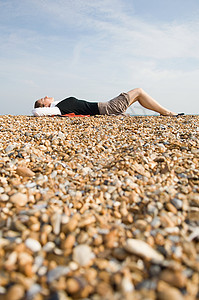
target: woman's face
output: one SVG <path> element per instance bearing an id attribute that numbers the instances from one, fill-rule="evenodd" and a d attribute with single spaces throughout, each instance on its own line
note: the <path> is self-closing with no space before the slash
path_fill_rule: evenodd
<path id="1" fill-rule="evenodd" d="M 51 103 L 55 100 L 53 99 L 55 98 L 46 96 L 45 97 L 40 99 L 39 101 L 41 104 L 41 106 L 48 107 L 50 107 Z"/>

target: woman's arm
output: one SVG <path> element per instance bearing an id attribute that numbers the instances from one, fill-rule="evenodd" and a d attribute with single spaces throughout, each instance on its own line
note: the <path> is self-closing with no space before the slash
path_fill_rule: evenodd
<path id="1" fill-rule="evenodd" d="M 59 108 L 55 106 L 56 107 L 46 107 L 36 108 L 32 110 L 33 115 L 36 116 L 46 116 L 57 115 L 61 115 L 61 112 Z"/>

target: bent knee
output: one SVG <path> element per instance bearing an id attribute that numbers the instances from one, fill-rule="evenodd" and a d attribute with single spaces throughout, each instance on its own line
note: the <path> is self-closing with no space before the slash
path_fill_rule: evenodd
<path id="1" fill-rule="evenodd" d="M 139 94 L 143 93 L 145 91 L 141 88 L 135 88 L 131 90 L 128 92 L 133 92 Z"/>
<path id="2" fill-rule="evenodd" d="M 141 88 L 135 88 L 134 91 L 139 95 L 143 94 L 144 92 L 145 91 Z"/>
<path id="3" fill-rule="evenodd" d="M 130 97 L 136 98 L 140 96 L 144 93 L 144 90 L 141 88 L 136 88 L 131 90 L 128 92 L 128 93 Z"/>

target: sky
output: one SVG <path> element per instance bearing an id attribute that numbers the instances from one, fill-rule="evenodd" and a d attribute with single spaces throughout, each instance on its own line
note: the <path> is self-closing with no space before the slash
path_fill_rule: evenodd
<path id="1" fill-rule="evenodd" d="M 30 115 L 35 100 L 45 96 L 50 96 L 58 100 L 71 96 L 90 101 L 107 101 L 122 92 L 126 92 L 137 87 L 141 87 L 161 104 L 172 111 L 198 115 L 199 111 L 199 4 L 199 0 L 71 0 L 0 0 L 0 115 Z M 142 110 L 136 103 L 131 111 L 135 114 L 151 114 L 150 111 Z"/>

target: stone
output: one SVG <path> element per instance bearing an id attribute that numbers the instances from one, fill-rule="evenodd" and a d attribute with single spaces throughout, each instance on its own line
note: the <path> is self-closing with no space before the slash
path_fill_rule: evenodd
<path id="1" fill-rule="evenodd" d="M 176 271 L 175 272 L 170 270 L 165 270 L 161 272 L 160 276 L 160 280 L 162 280 L 171 285 L 177 288 L 184 288 L 186 284 L 187 280 L 187 279 L 183 274 L 182 272 Z"/>
<path id="2" fill-rule="evenodd" d="M 9 196 L 6 194 L 0 194 L 0 201 L 1 201 L 5 202 L 9 200 Z"/>
<path id="3" fill-rule="evenodd" d="M 195 194 L 194 195 L 193 193 L 189 195 L 189 201 L 191 201 L 191 205 L 198 207 L 199 207 L 199 193 Z"/>
<path id="4" fill-rule="evenodd" d="M 55 280 L 56 280 L 62 276 L 64 276 L 68 274 L 70 270 L 68 267 L 60 265 L 61 266 L 58 266 L 48 272 L 47 277 L 47 281 L 50 283 Z"/>
<path id="5" fill-rule="evenodd" d="M 70 249 L 74 246 L 75 242 L 75 236 L 73 234 L 69 234 L 63 242 L 63 248 L 66 249 Z"/>
<path id="6" fill-rule="evenodd" d="M 159 252 L 155 250 L 145 242 L 141 240 L 137 239 L 127 239 L 125 246 L 125 250 L 131 253 L 144 258 L 151 260 L 155 263 L 161 263 L 164 259 L 163 255 L 159 253 Z"/>
<path id="7" fill-rule="evenodd" d="M 53 214 L 51 218 L 51 222 L 54 234 L 57 235 L 60 233 L 61 221 L 61 215 L 58 211 L 57 213 Z"/>
<path id="8" fill-rule="evenodd" d="M 80 289 L 80 283 L 74 278 L 69 278 L 66 282 L 66 289 L 68 293 L 73 294 L 77 293 Z"/>
<path id="9" fill-rule="evenodd" d="M 171 202 L 176 208 L 176 209 L 180 210 L 178 209 L 182 209 L 183 203 L 183 201 L 179 199 L 175 198 L 171 200 Z"/>
<path id="10" fill-rule="evenodd" d="M 9 288 L 7 293 L 6 295 L 6 299 L 4 300 L 20 300 L 24 297 L 25 291 L 24 287 L 20 284 L 15 284 Z"/>
<path id="11" fill-rule="evenodd" d="M 13 144 L 8 145 L 5 150 L 6 153 L 13 151 L 16 147 L 17 149 L 18 144 L 17 143 L 13 143 Z"/>
<path id="12" fill-rule="evenodd" d="M 11 202 L 17 206 L 24 206 L 28 203 L 28 199 L 27 195 L 19 192 L 18 192 L 14 194 L 10 197 L 10 202 Z"/>
<path id="13" fill-rule="evenodd" d="M 159 281 L 157 290 L 158 292 L 158 299 L 163 300 L 169 300 L 167 299 L 174 300 L 183 300 L 184 298 L 181 292 L 176 288 L 172 287 L 169 285 L 161 281 Z"/>
<path id="14" fill-rule="evenodd" d="M 33 252 L 37 252 L 41 250 L 41 243 L 40 245 L 39 241 L 36 240 L 31 238 L 27 238 L 29 239 L 26 239 L 25 244 L 27 248 L 28 248 Z"/>
<path id="15" fill-rule="evenodd" d="M 143 166 L 144 165 L 139 164 L 135 162 L 132 166 L 133 169 L 138 173 L 149 178 L 150 178 L 150 173 L 146 170 L 145 169 Z"/>
<path id="16" fill-rule="evenodd" d="M 36 174 L 35 173 L 31 171 L 32 170 L 26 167 L 17 167 L 16 172 L 19 176 L 26 177 L 32 177 Z"/>
<path id="17" fill-rule="evenodd" d="M 32 284 L 28 291 L 27 292 L 27 299 L 34 299 L 37 294 L 41 292 L 42 287 L 38 284 Z"/>
<path id="18" fill-rule="evenodd" d="M 124 293 L 130 293 L 134 291 L 134 286 L 132 282 L 129 277 L 125 277 L 122 279 L 121 286 L 121 287 Z"/>
<path id="19" fill-rule="evenodd" d="M 68 223 L 64 225 L 64 231 L 66 231 L 73 232 L 76 228 L 78 224 L 78 218 L 75 216 L 73 216 L 69 221 Z"/>
<path id="20" fill-rule="evenodd" d="M 75 247 L 73 251 L 73 260 L 79 264 L 80 266 L 84 266 L 88 265 L 95 256 L 91 249 L 88 245 L 84 244 L 83 244 Z"/>
<path id="21" fill-rule="evenodd" d="M 177 210 L 176 207 L 171 203 L 169 202 L 165 204 L 166 209 L 171 212 L 175 214 L 177 214 Z"/>

